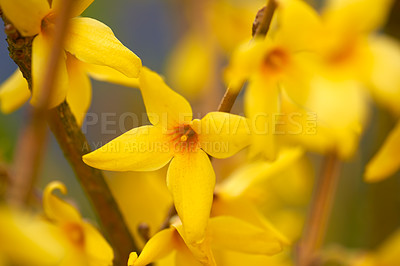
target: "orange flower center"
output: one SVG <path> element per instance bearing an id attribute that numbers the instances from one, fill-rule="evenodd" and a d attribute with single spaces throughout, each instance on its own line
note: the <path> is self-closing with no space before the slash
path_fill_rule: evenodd
<path id="1" fill-rule="evenodd" d="M 268 73 L 268 74 L 273 73 L 278 73 L 282 72 L 289 63 L 289 57 L 287 53 L 287 52 L 282 49 L 278 48 L 275 48 L 267 53 L 264 57 L 262 64 L 262 71 Z"/>
<path id="2" fill-rule="evenodd" d="M 174 142 L 175 150 L 176 151 L 193 151 L 197 150 L 198 146 L 198 137 L 197 133 L 193 130 L 189 124 L 183 124 L 185 125 L 180 125 L 175 128 L 174 129 L 172 133 L 173 137 L 172 141 Z"/>
<path id="3" fill-rule="evenodd" d="M 75 247 L 83 248 L 85 241 L 85 237 L 83 229 L 81 225 L 76 223 L 67 223 L 63 226 L 64 232 L 65 232 L 67 237 L 70 241 Z"/>

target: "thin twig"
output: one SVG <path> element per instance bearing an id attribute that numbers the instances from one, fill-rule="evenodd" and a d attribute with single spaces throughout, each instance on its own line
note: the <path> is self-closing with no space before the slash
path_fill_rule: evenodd
<path id="1" fill-rule="evenodd" d="M 277 4 L 275 0 L 269 0 L 266 6 L 259 11 L 253 24 L 253 32 L 254 38 L 261 37 L 265 37 L 269 30 L 272 19 L 274 14 L 277 7 Z M 245 81 L 244 81 L 237 87 L 233 87 L 229 86 L 226 90 L 224 95 L 219 105 L 218 110 L 220 112 L 230 112 L 236 99 L 244 85 Z"/>
<path id="2" fill-rule="evenodd" d="M 104 176 L 101 171 L 90 167 L 83 163 L 81 156 L 91 151 L 86 138 L 78 126 L 74 117 L 67 103 L 63 102 L 60 106 L 50 110 L 46 113 L 47 119 L 42 119 L 42 121 L 47 121 L 60 146 L 93 205 L 95 211 L 98 217 L 104 232 L 114 250 L 114 265 L 125 265 L 131 251 L 139 251 L 134 242 L 131 234 L 105 180 Z M 31 90 L 32 87 L 31 64 L 31 50 L 33 37 L 21 37 L 9 21 L 0 13 L 6 26 L 7 41 L 9 46 L 10 56 L 19 67 L 27 81 Z M 30 162 L 21 168 L 25 168 L 33 166 Z M 30 141 L 26 141 L 32 145 L 37 145 Z M 43 150 L 43 146 L 38 145 L 36 146 Z"/>
<path id="3" fill-rule="evenodd" d="M 332 153 L 325 156 L 320 177 L 315 187 L 308 218 L 305 225 L 302 238 L 299 243 L 298 250 L 298 265 L 303 266 L 310 266 L 316 258 L 316 252 L 320 247 L 324 238 L 333 203 L 333 201 L 336 190 L 339 174 L 340 162 L 335 153 Z"/>

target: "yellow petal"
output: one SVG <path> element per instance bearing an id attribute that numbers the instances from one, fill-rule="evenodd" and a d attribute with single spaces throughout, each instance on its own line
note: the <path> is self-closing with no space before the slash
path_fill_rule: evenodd
<path id="1" fill-rule="evenodd" d="M 64 184 L 57 181 L 53 181 L 47 185 L 43 193 L 43 207 L 45 214 L 48 218 L 57 222 L 80 222 L 82 220 L 81 216 L 77 210 L 73 206 L 58 198 L 57 196 L 53 195 L 53 190 L 60 190 L 64 195 L 67 194 L 67 190 Z"/>
<path id="2" fill-rule="evenodd" d="M 272 162 L 261 161 L 257 161 L 243 166 L 235 171 L 229 178 L 224 180 L 218 184 L 217 188 L 217 192 L 232 197 L 238 197 L 246 190 L 251 186 L 257 183 L 258 181 L 266 179 L 282 171 L 286 168 L 291 166 L 294 162 L 300 158 L 304 152 L 301 148 L 293 148 L 291 149 L 285 149 L 281 150 L 276 160 Z"/>
<path id="3" fill-rule="evenodd" d="M 152 262 L 156 261 L 166 256 L 174 250 L 177 246 L 177 239 L 179 236 L 175 228 L 171 227 L 172 228 L 165 229 L 159 232 L 152 237 L 146 244 L 141 253 L 139 257 L 135 258 L 135 254 L 130 256 L 128 266 L 143 266 L 147 265 Z"/>
<path id="4" fill-rule="evenodd" d="M 247 253 L 269 255 L 273 255 L 282 251 L 282 247 L 279 241 L 272 239 L 269 233 L 260 228 L 236 218 L 228 216 L 221 216 L 210 219 L 209 223 L 210 229 L 210 234 L 212 235 L 213 245 L 217 248 L 224 248 L 236 251 Z"/>
<path id="5" fill-rule="evenodd" d="M 5 15 L 13 24 L 23 36 L 32 36 L 37 34 L 41 31 L 41 27 L 42 19 L 49 13 L 50 9 L 49 5 L 47 0 L 15 0 L 11 1 L 7 0 L 0 0 L 0 4 L 1 8 Z"/>
<path id="6" fill-rule="evenodd" d="M 127 77 L 134 78 L 138 77 L 141 66 L 141 60 L 132 52 L 121 43 L 114 35 L 111 29 L 104 24 L 94 19 L 77 17 L 70 20 L 70 25 L 68 35 L 68 39 L 65 48 L 67 51 L 74 55 L 80 60 L 89 63 L 109 66 L 119 71 L 127 76 Z"/>
<path id="7" fill-rule="evenodd" d="M 232 156 L 250 143 L 250 130 L 247 119 L 240 116 L 222 112 L 211 112 L 201 119 L 199 125 L 194 124 L 195 130 L 198 134 L 198 140 L 202 149 L 212 156 L 218 158 L 226 158 Z"/>
<path id="8" fill-rule="evenodd" d="M 398 229 L 392 233 L 384 242 L 379 248 L 377 255 L 379 263 L 374 265 L 395 265 L 399 263 L 400 261 L 400 255 L 398 251 L 398 248 L 400 244 L 400 229 Z"/>
<path id="9" fill-rule="evenodd" d="M 113 251 L 110 245 L 98 231 L 98 230 L 88 223 L 84 222 L 82 224 L 84 232 L 85 238 L 85 252 L 91 265 L 95 265 L 102 266 L 112 265 L 113 257 L 114 259 Z"/>
<path id="10" fill-rule="evenodd" d="M 31 94 L 29 90 L 27 82 L 18 68 L 5 82 L 0 85 L 0 109 L 3 113 L 7 114 L 12 112 L 20 108 L 23 104 L 27 102 Z"/>
<path id="11" fill-rule="evenodd" d="M 32 45 L 32 84 L 33 82 L 31 105 L 37 106 L 39 103 L 41 97 L 42 89 L 44 83 L 48 77 L 44 75 L 46 72 L 49 59 L 49 52 L 51 51 L 53 42 L 51 36 L 45 36 L 42 34 L 40 34 L 34 38 Z M 57 106 L 65 100 L 67 92 L 68 86 L 68 77 L 65 60 L 65 54 L 62 54 L 58 61 L 57 77 L 56 75 L 52 88 L 51 97 L 48 108 L 52 108 Z"/>
<path id="12" fill-rule="evenodd" d="M 192 110 L 190 105 L 186 99 L 168 87 L 160 76 L 156 73 L 144 67 L 141 72 L 139 80 L 144 102 L 149 118 L 150 122 L 154 125 L 160 124 L 163 128 L 167 128 L 169 129 L 181 124 L 188 123 L 192 120 Z"/>
<path id="13" fill-rule="evenodd" d="M 206 232 L 205 238 L 201 242 L 193 243 L 188 243 L 188 240 L 186 238 L 186 234 L 182 222 L 179 220 L 172 224 L 173 227 L 175 227 L 181 237 L 179 242 L 177 256 L 176 260 L 180 260 L 181 266 L 185 260 L 188 263 L 191 261 L 197 260 L 199 262 L 203 265 L 216 266 L 215 260 L 211 248 L 211 240 L 212 240 L 209 236 L 209 232 Z M 197 265 L 198 263 L 193 264 Z M 185 264 L 190 265 L 192 264 Z"/>
<path id="14" fill-rule="evenodd" d="M 186 243 L 191 244 L 199 242 L 203 240 L 211 208 L 215 183 L 215 174 L 210 161 L 206 153 L 199 149 L 197 152 L 186 152 L 176 154 L 170 164 L 167 175 L 167 185 L 172 195 L 177 212 L 182 221 L 185 234 L 184 238 Z"/>
<path id="15" fill-rule="evenodd" d="M 232 58 L 226 73 L 226 79 L 233 84 L 236 88 L 238 84 L 246 79 L 250 76 L 257 71 L 263 59 L 263 55 L 267 49 L 271 42 L 267 39 L 264 40 L 260 38 L 258 38 L 249 43 L 243 44 L 237 48 L 235 52 L 233 53 Z"/>
<path id="16" fill-rule="evenodd" d="M 400 144 L 400 123 L 399 121 L 393 130 L 392 130 L 382 146 L 376 155 L 371 160 L 366 167 L 365 180 L 368 182 L 375 182 L 380 181 L 394 174 L 400 167 L 400 158 L 399 154 Z"/>
<path id="17" fill-rule="evenodd" d="M 89 76 L 97 80 L 113 83 L 122 85 L 127 87 L 138 88 L 139 88 L 139 79 L 137 78 L 130 78 L 118 71 L 117 71 L 110 67 L 92 64 L 87 64 L 86 62 L 85 67 L 85 69 Z"/>
<path id="18" fill-rule="evenodd" d="M 141 250 L 145 244 L 137 229 L 142 223 L 146 223 L 149 228 L 149 237 L 158 232 L 161 224 L 166 221 L 166 215 L 170 209 L 173 202 L 165 183 L 167 168 L 163 167 L 162 169 L 156 171 L 144 172 L 111 172 L 107 177 L 107 181 L 113 194 L 129 228 L 132 233 L 136 243 Z"/>
<path id="19" fill-rule="evenodd" d="M 91 103 L 92 94 L 92 90 L 90 80 L 86 73 L 84 68 L 79 60 L 68 54 L 67 59 L 67 68 L 69 81 L 68 88 L 67 97 L 67 101 L 77 121 L 78 126 L 81 126 L 85 117 L 87 111 Z"/>
<path id="20" fill-rule="evenodd" d="M 394 114 L 400 115 L 400 46 L 399 42 L 388 37 L 379 36 L 372 39 L 370 43 L 374 60 L 372 65 L 373 67 L 371 76 L 373 88 L 373 94 L 379 102 L 391 110 Z"/>
<path id="21" fill-rule="evenodd" d="M 245 110 L 246 116 L 248 116 L 251 124 L 252 134 L 252 145 L 250 146 L 251 156 L 260 154 L 270 160 L 275 159 L 276 155 L 275 130 L 275 124 L 278 117 L 279 105 L 279 92 L 277 87 L 277 83 L 273 80 L 266 80 L 258 76 L 251 79 L 245 95 Z"/>
<path id="22" fill-rule="evenodd" d="M 327 23 L 330 27 L 334 27 L 339 29 L 348 30 L 351 32 L 358 32 L 362 31 L 367 32 L 377 29 L 383 25 L 388 17 L 391 6 L 392 6 L 393 0 L 382 0 L 378 1 L 374 0 L 354 0 L 350 1 L 346 0 L 330 0 L 326 3 L 326 7 L 323 13 Z"/>
<path id="23" fill-rule="evenodd" d="M 148 126 L 143 126 L 141 127 L 135 128 L 125 133 L 98 149 L 90 153 L 83 156 L 83 161 L 87 164 L 93 167 L 105 170 L 116 171 L 151 171 L 156 170 L 167 164 L 171 159 L 173 154 L 173 150 L 170 146 L 168 136 L 162 133 L 162 129 L 160 127 Z"/>
<path id="24" fill-rule="evenodd" d="M 303 1 L 299 0 L 279 0 L 278 3 L 277 16 L 279 28 L 277 31 L 277 36 L 274 37 L 274 41 L 278 42 L 286 46 L 291 48 L 291 51 L 309 51 L 313 49 L 316 42 L 311 40 L 315 39 L 321 32 L 322 28 L 322 24 L 317 13 L 313 8 Z"/>
<path id="25" fill-rule="evenodd" d="M 79 16 L 91 5 L 94 0 L 75 0 L 73 3 L 72 8 L 73 8 L 71 12 L 70 17 L 74 17 Z M 52 9 L 56 10 L 60 10 L 62 8 L 63 2 L 62 0 L 52 0 L 52 6 L 51 4 Z"/>

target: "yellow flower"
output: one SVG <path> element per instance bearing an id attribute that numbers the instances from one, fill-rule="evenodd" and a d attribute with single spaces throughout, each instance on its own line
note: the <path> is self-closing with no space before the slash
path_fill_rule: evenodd
<path id="1" fill-rule="evenodd" d="M 277 149 L 274 135 L 275 115 L 279 113 L 280 88 L 284 89 L 290 97 L 300 102 L 307 96 L 309 81 L 312 75 L 311 67 L 314 57 L 312 50 L 315 44 L 310 41 L 313 35 L 318 33 L 320 25 L 319 18 L 315 11 L 303 2 L 295 0 L 279 1 L 276 13 L 276 21 L 279 26 L 277 30 L 268 34 L 266 39 L 256 39 L 248 45 L 242 46 L 234 53 L 227 72 L 229 81 L 235 89 L 242 81 L 248 79 L 249 83 L 245 96 L 245 113 L 251 119 L 254 132 L 253 136 L 252 155 L 261 154 L 268 159 L 275 159 Z"/>
<path id="2" fill-rule="evenodd" d="M 89 79 L 85 73 L 93 73 L 92 76 L 101 80 L 106 80 L 135 86 L 138 82 L 131 78 L 137 78 L 141 67 L 141 61 L 137 56 L 118 41 L 110 28 L 95 19 L 78 17 L 94 0 L 79 0 L 74 2 L 74 8 L 69 21 L 69 28 L 67 34 L 63 57 L 58 66 L 57 76 L 49 106 L 51 109 L 67 99 L 80 125 L 91 100 L 91 88 Z M 60 9 L 62 1 L 54 0 L 50 6 L 48 0 L 18 0 L 14 1 L 0 0 L 0 6 L 5 15 L 23 36 L 31 36 L 36 35 L 32 44 L 32 80 L 33 86 L 31 103 L 35 105 L 39 98 L 41 85 L 46 78 L 43 74 L 44 67 L 49 57 L 49 52 L 53 42 L 55 24 L 55 19 Z M 1 110 L 5 112 L 13 111 L 22 105 L 30 97 L 26 82 L 22 81 L 21 73 L 15 73 L 0 89 Z"/>
<path id="3" fill-rule="evenodd" d="M 54 181 L 46 186 L 43 196 L 43 207 L 45 216 L 51 224 L 56 225 L 52 233 L 54 237 L 57 237 L 62 244 L 66 247 L 66 253 L 60 265 L 70 266 L 71 265 L 101 265 L 105 266 L 112 265 L 113 255 L 113 250 L 99 232 L 90 224 L 82 219 L 81 215 L 79 213 L 74 207 L 60 199 L 56 196 L 52 194 L 54 190 L 60 190 L 64 195 L 67 192 L 66 187 L 60 182 Z"/>
<path id="4" fill-rule="evenodd" d="M 400 109 L 398 103 L 400 99 L 400 46 L 396 41 L 375 32 L 384 24 L 393 1 L 389 0 L 378 1 L 368 0 L 347 1 L 339 0 L 329 0 L 322 13 L 323 29 L 319 35 L 315 36 L 316 50 L 319 56 L 319 77 L 313 80 L 309 97 L 304 104 L 306 109 L 316 112 L 319 126 L 330 128 L 326 138 L 330 140 L 327 144 L 325 139 L 319 139 L 313 143 L 308 141 L 311 146 L 320 150 L 332 150 L 343 158 L 350 158 L 358 146 L 358 142 L 368 116 L 367 109 L 368 100 L 367 95 L 369 91 L 379 103 L 384 105 L 396 114 L 400 114 Z"/>
<path id="5" fill-rule="evenodd" d="M 219 216 L 219 217 L 210 218 L 206 233 L 205 240 L 201 246 L 194 249 L 191 245 L 186 243 L 185 234 L 182 229 L 182 224 L 178 221 L 173 224 L 170 228 L 163 230 L 156 234 L 148 241 L 139 257 L 135 253 L 131 253 L 128 263 L 129 266 L 143 266 L 160 259 L 166 256 L 173 251 L 176 251 L 176 265 L 216 265 L 212 249 L 219 250 L 223 249 L 250 254 L 265 255 L 273 255 L 281 251 L 281 245 L 271 233 L 239 219 L 228 216 Z"/>
<path id="6" fill-rule="evenodd" d="M 176 209 L 182 221 L 188 242 L 195 243 L 203 239 L 211 207 L 215 182 L 215 173 L 207 154 L 217 158 L 226 158 L 233 155 L 248 144 L 248 130 L 246 118 L 240 116 L 219 112 L 211 112 L 201 119 L 191 120 L 193 116 L 191 106 L 183 97 L 171 90 L 157 74 L 143 67 L 139 79 L 143 98 L 151 125 L 132 129 L 93 152 L 83 156 L 84 162 L 93 167 L 106 170 L 117 171 L 150 171 L 158 169 L 170 162 L 167 174 L 167 185 L 172 194 Z"/>

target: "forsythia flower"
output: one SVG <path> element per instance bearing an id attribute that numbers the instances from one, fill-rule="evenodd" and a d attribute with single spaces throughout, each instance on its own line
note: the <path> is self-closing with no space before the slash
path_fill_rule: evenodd
<path id="1" fill-rule="evenodd" d="M 57 106 L 66 99 L 71 106 L 72 111 L 77 118 L 78 124 L 82 123 L 83 118 L 91 102 L 91 86 L 87 73 L 101 80 L 106 80 L 133 86 L 137 85 L 137 81 L 132 78 L 137 78 L 141 67 L 141 60 L 132 52 L 120 43 L 116 38 L 110 28 L 95 19 L 78 17 L 94 0 L 80 0 L 74 2 L 74 6 L 69 23 L 63 57 L 58 66 L 57 76 L 49 106 L 51 108 Z M 12 1 L 0 0 L 0 6 L 5 15 L 14 25 L 23 36 L 31 36 L 36 35 L 32 44 L 32 97 L 31 102 L 34 106 L 38 101 L 42 84 L 46 78 L 43 74 L 44 66 L 48 60 L 55 33 L 55 20 L 60 9 L 62 1 L 58 0 L 51 1 L 51 7 L 48 0 L 18 0 Z M 30 94 L 26 83 L 18 69 L 14 74 L 0 89 L 1 108 L 3 112 L 12 112 L 28 100 Z"/>
<path id="2" fill-rule="evenodd" d="M 226 158 L 233 155 L 248 144 L 248 126 L 245 117 L 219 112 L 211 112 L 201 119 L 192 119 L 192 110 L 190 105 L 183 97 L 171 90 L 157 74 L 143 67 L 139 78 L 142 94 L 151 125 L 132 129 L 93 152 L 83 156 L 84 162 L 91 166 L 105 170 L 118 171 L 150 171 L 158 169 L 170 162 L 167 174 L 167 185 L 172 195 L 177 212 L 182 221 L 185 232 L 185 239 L 192 244 L 202 241 L 209 216 L 212 203 L 215 180 L 215 173 L 207 154 L 217 158 Z"/>
<path id="3" fill-rule="evenodd" d="M 329 0 L 322 12 L 323 30 L 316 38 L 317 47 L 316 51 L 319 57 L 319 77 L 313 80 L 309 98 L 305 104 L 306 108 L 316 112 L 321 125 L 324 124 L 331 129 L 331 138 L 334 142 L 330 149 L 334 149 L 341 157 L 348 158 L 353 154 L 357 147 L 358 141 L 367 118 L 367 106 L 368 100 L 366 86 L 375 99 L 395 113 L 399 114 L 400 88 L 400 70 L 399 66 L 400 52 L 400 47 L 397 42 L 381 34 L 375 32 L 384 24 L 393 1 L 389 0 L 376 1 L 370 0 L 345 1 L 339 0 Z"/>
<path id="4" fill-rule="evenodd" d="M 172 224 L 170 228 L 162 230 L 156 234 L 148 241 L 139 257 L 138 258 L 136 253 L 131 253 L 128 263 L 129 266 L 143 266 L 160 259 L 166 256 L 173 251 L 176 250 L 176 265 L 216 265 L 211 247 L 217 249 L 230 250 L 238 252 L 261 255 L 272 255 L 281 251 L 281 244 L 275 237 L 275 235 L 251 224 L 236 218 L 228 216 L 219 216 L 210 218 L 206 233 L 203 247 L 200 251 L 192 248 L 190 244 L 186 243 L 183 230 L 182 225 L 179 221 Z"/>
<path id="5" fill-rule="evenodd" d="M 45 216 L 50 222 L 52 224 L 56 226 L 58 230 L 53 230 L 53 235 L 59 239 L 63 243 L 66 248 L 66 254 L 61 264 L 66 266 L 73 265 L 100 265 L 105 266 L 112 265 L 113 255 L 113 250 L 107 242 L 95 228 L 89 223 L 84 221 L 78 211 L 71 205 L 61 200 L 51 193 L 56 189 L 60 190 L 64 195 L 67 192 L 66 187 L 61 182 L 53 181 L 45 189 L 43 197 L 43 205 Z"/>
<path id="6" fill-rule="evenodd" d="M 318 32 L 320 25 L 319 17 L 313 9 L 301 1 L 295 0 L 278 1 L 277 14 L 278 29 L 271 33 L 264 39 L 257 38 L 249 44 L 240 47 L 234 54 L 227 73 L 233 87 L 237 88 L 242 81 L 249 78 L 249 84 L 245 94 L 245 113 L 252 120 L 253 130 L 253 155 L 261 154 L 270 160 L 275 159 L 277 149 L 274 134 L 274 116 L 280 112 L 279 102 L 281 87 L 295 100 L 300 101 L 306 97 L 312 73 L 310 66 L 314 56 L 312 50 L 314 43 L 310 41 L 311 37 Z"/>

